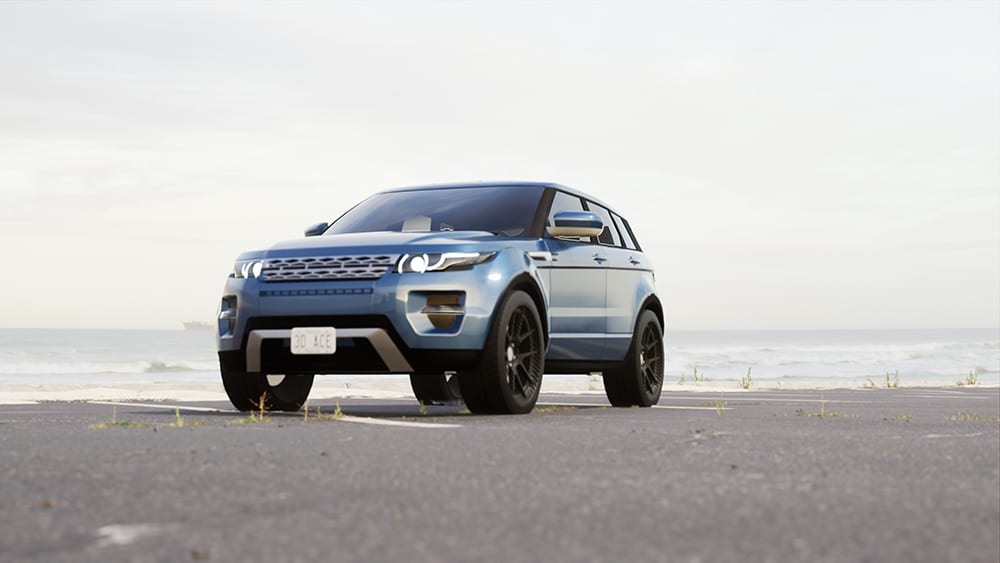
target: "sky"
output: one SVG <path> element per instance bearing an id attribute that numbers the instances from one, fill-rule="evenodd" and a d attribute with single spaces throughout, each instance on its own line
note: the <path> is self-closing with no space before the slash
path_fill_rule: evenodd
<path id="1" fill-rule="evenodd" d="M 537 180 L 571 185 L 611 204 L 628 218 L 655 267 L 670 329 L 842 329 L 1000 327 L 1000 2 L 608 2 L 0 2 L 0 327 L 180 328 L 182 320 L 212 320 L 236 254 L 300 235 L 307 225 L 335 218 L 369 194 L 392 187 L 452 181 Z"/>

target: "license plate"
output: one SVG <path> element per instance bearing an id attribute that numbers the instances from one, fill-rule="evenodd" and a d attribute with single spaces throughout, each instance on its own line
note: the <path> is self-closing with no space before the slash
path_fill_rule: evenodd
<path id="1" fill-rule="evenodd" d="M 334 327 L 297 327 L 292 329 L 291 334 L 291 353 L 297 355 L 325 355 L 334 354 L 336 350 L 336 331 Z"/>

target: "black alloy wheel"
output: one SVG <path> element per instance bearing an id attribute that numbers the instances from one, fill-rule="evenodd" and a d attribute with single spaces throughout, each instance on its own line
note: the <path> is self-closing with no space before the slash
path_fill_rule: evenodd
<path id="1" fill-rule="evenodd" d="M 530 412 L 537 401 L 544 370 L 544 339 L 539 312 L 533 300 L 524 291 L 513 291 L 499 306 L 485 346 L 479 370 L 460 374 L 459 382 L 466 405 L 473 413 L 522 414 Z"/>
<path id="2" fill-rule="evenodd" d="M 457 374 L 450 372 L 443 373 L 415 373 L 410 375 L 411 388 L 417 400 L 423 404 L 440 405 L 456 405 L 461 403 L 462 397 Z"/>
<path id="3" fill-rule="evenodd" d="M 656 315 L 648 310 L 644 310 L 639 317 L 630 347 L 623 368 L 619 370 L 610 370 L 605 373 L 604 381 L 606 394 L 612 405 L 625 407 L 630 406 L 650 407 L 658 402 L 662 391 L 665 359 L 662 328 Z"/>
<path id="4" fill-rule="evenodd" d="M 241 411 L 257 410 L 294 412 L 300 409 L 307 399 L 314 380 L 314 375 L 285 375 L 263 374 L 232 371 L 222 368 L 222 377 L 225 390 L 233 406 Z"/>

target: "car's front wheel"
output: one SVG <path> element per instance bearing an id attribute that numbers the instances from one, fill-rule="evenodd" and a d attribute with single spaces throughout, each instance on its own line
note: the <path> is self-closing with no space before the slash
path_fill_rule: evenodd
<path id="1" fill-rule="evenodd" d="M 461 402 L 462 397 L 457 374 L 448 372 L 444 373 L 416 373 L 410 375 L 410 384 L 416 399 L 423 404 L 457 404 Z"/>
<path id="2" fill-rule="evenodd" d="M 521 414 L 530 412 L 537 401 L 544 369 L 544 340 L 539 312 L 533 300 L 524 291 L 514 291 L 503 300 L 496 310 L 478 370 L 459 374 L 459 382 L 463 398 L 470 411 L 479 414 Z"/>
<path id="3" fill-rule="evenodd" d="M 612 405 L 621 407 L 632 406 L 648 407 L 656 404 L 659 400 L 662 388 L 664 371 L 664 359 L 663 332 L 658 319 L 654 313 L 645 309 L 639 316 L 623 369 L 609 371 L 604 374 L 604 383 L 606 394 Z"/>
<path id="4" fill-rule="evenodd" d="M 229 370 L 222 368 L 222 377 L 225 390 L 233 406 L 241 411 L 258 410 L 289 411 L 293 412 L 300 409 L 308 397 L 314 379 L 314 375 L 285 375 L 251 374 Z"/>

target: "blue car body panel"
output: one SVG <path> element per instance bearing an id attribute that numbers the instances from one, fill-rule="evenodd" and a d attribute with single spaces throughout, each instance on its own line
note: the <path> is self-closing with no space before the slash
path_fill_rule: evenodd
<path id="1" fill-rule="evenodd" d="M 625 360 L 638 314 L 644 307 L 654 310 L 662 321 L 662 309 L 656 296 L 652 265 L 640 249 L 597 243 L 600 239 L 573 241 L 548 236 L 541 221 L 550 213 L 555 190 L 579 198 L 587 206 L 600 205 L 620 218 L 616 211 L 583 193 L 557 184 L 523 182 L 437 185 L 393 189 L 375 195 L 462 189 L 495 190 L 495 198 L 510 190 L 528 189 L 541 190 L 531 226 L 512 236 L 492 232 L 448 230 L 449 224 L 441 223 L 441 230 L 361 232 L 322 235 L 283 241 L 268 248 L 240 254 L 235 270 L 226 281 L 219 313 L 217 340 L 221 361 L 242 365 L 250 331 L 301 326 L 374 326 L 386 331 L 415 371 L 438 370 L 453 358 L 457 367 L 464 370 L 484 347 L 498 303 L 515 287 L 528 292 L 535 299 L 547 333 L 546 364 L 556 369 L 564 363 L 575 371 L 580 363 L 593 362 L 597 367 Z M 483 262 L 444 270 L 399 273 L 402 258 L 421 255 L 421 265 L 450 256 L 480 256 Z M 314 370 L 318 373 L 359 372 L 357 364 L 339 367 L 335 358 L 320 358 L 315 366 L 299 363 L 295 370 Z M 612 225 L 616 238 L 634 240 L 633 234 L 623 235 L 624 227 Z M 349 338 L 338 338 L 338 349 L 360 345 Z M 314 270 L 325 276 L 363 276 L 359 278 L 312 279 Z M 286 358 L 278 345 L 260 353 Z M 431 225 L 437 218 L 418 216 L 413 223 Z"/>

